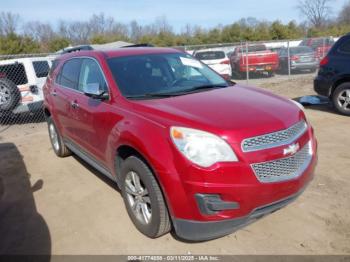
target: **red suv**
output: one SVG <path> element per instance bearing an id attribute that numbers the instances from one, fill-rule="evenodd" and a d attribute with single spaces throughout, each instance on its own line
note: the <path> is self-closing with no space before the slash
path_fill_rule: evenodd
<path id="1" fill-rule="evenodd" d="M 159 237 L 173 229 L 180 238 L 195 241 L 212 239 L 228 234 L 240 227 L 281 208 L 296 198 L 312 178 L 316 162 L 316 151 L 317 145 L 312 129 L 300 107 L 292 101 L 277 96 L 263 90 L 229 83 L 207 66 L 186 53 L 172 49 L 134 47 L 108 51 L 79 51 L 61 56 L 54 63 L 44 89 L 44 107 L 51 143 L 56 154 L 61 157 L 74 153 L 119 185 L 128 214 L 139 231 L 152 238 Z"/>

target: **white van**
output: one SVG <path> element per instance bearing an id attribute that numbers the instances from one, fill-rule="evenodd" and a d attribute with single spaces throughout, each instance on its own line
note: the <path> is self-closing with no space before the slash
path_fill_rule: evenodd
<path id="1" fill-rule="evenodd" d="M 52 64 L 52 58 L 48 57 L 29 57 L 27 58 L 23 58 L 4 60 L 0 60 L 0 113 L 7 112 L 11 112 L 15 114 L 26 112 L 34 112 L 42 109 L 43 93 L 42 88 L 45 83 L 48 73 Z"/>

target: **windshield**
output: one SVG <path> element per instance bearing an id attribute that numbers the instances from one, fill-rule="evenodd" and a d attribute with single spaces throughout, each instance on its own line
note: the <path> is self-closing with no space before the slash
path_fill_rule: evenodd
<path id="1" fill-rule="evenodd" d="M 172 53 L 170 54 L 153 54 L 118 57 L 108 59 L 108 64 L 123 96 L 130 98 L 145 98 L 154 95 L 182 95 L 201 90 L 203 91 L 210 89 L 228 86 L 227 82 L 220 76 L 203 64 L 188 54 L 178 53 Z"/>
<path id="2" fill-rule="evenodd" d="M 221 51 L 209 51 L 205 52 L 200 52 L 195 54 L 195 57 L 200 60 L 211 60 L 224 59 L 225 57 L 225 53 Z"/>

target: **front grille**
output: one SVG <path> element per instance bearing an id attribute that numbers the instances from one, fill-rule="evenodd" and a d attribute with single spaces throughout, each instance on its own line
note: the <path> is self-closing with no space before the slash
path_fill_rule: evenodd
<path id="1" fill-rule="evenodd" d="M 311 161 L 312 157 L 312 152 L 311 142 L 308 142 L 303 148 L 294 155 L 286 158 L 280 159 L 275 160 L 267 162 L 252 164 L 252 168 L 256 176 L 259 181 L 265 183 L 274 182 L 278 182 L 293 179 L 299 177 L 306 169 L 309 165 Z"/>
<path id="2" fill-rule="evenodd" d="M 254 137 L 246 139 L 242 141 L 242 148 L 243 152 L 250 152 L 265 149 L 271 148 L 275 147 L 289 144 L 293 142 L 297 139 L 304 134 L 307 129 L 307 123 L 303 120 L 288 128 L 284 130 L 272 133 Z"/>

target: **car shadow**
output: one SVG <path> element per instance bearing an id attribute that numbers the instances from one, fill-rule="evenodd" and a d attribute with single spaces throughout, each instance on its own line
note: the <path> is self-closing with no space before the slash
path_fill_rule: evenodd
<path id="1" fill-rule="evenodd" d="M 337 113 L 333 105 L 329 100 L 327 103 L 326 99 L 328 98 L 321 97 L 320 98 L 322 102 L 318 104 L 314 104 L 302 103 L 303 106 L 307 109 L 318 111 L 325 112 L 337 115 L 339 115 L 339 113 Z M 291 99 L 293 100 L 300 103 L 301 102 L 299 102 L 302 97 L 298 97 Z M 320 97 L 318 96 L 310 96 L 313 97 Z"/>
<path id="2" fill-rule="evenodd" d="M 51 239 L 49 229 L 44 219 L 37 211 L 33 193 L 42 189 L 44 182 L 40 179 L 32 186 L 30 182 L 30 175 L 27 171 L 24 161 L 17 147 L 12 143 L 1 143 L 0 146 L 0 234 L 0 255 L 40 255 L 34 260 L 39 261 L 50 261 L 51 257 Z"/>
<path id="3" fill-rule="evenodd" d="M 111 179 L 106 176 L 89 164 L 82 159 L 78 156 L 74 154 L 73 155 L 74 159 L 78 162 L 94 175 L 105 183 L 109 186 L 114 189 L 121 194 L 121 192 L 116 182 L 112 181 Z"/>

